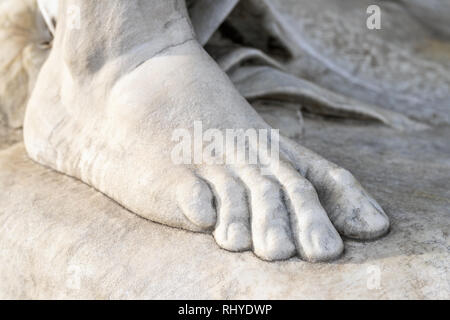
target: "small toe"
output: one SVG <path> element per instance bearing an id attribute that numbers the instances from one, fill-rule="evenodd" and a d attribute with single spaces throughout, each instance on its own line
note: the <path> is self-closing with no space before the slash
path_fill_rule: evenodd
<path id="1" fill-rule="evenodd" d="M 216 211 L 213 204 L 213 195 L 208 185 L 198 177 L 193 175 L 186 178 L 177 188 L 176 195 L 178 203 L 184 214 L 193 224 L 204 230 L 212 229 L 216 223 Z"/>
<path id="2" fill-rule="evenodd" d="M 200 169 L 202 177 L 210 183 L 217 200 L 217 221 L 213 235 L 218 245 L 224 249 L 231 251 L 243 251 L 251 249 L 251 237 L 248 207 L 245 188 L 223 167 L 209 167 Z"/>

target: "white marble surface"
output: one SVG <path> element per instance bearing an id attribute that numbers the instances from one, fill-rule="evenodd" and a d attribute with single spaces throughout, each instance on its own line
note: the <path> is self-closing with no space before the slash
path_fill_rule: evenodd
<path id="1" fill-rule="evenodd" d="M 302 143 L 352 171 L 385 208 L 392 221 L 391 231 L 385 238 L 372 242 L 364 243 L 346 240 L 346 251 L 343 257 L 332 263 L 312 264 L 296 259 L 275 263 L 263 262 L 250 253 L 235 254 L 219 249 L 211 236 L 180 231 L 147 221 L 124 209 L 103 195 L 82 183 L 33 163 L 26 156 L 22 143 L 0 151 L 0 298 L 86 298 L 91 299 L 126 298 L 197 298 L 254 299 L 258 298 L 307 299 L 413 299 L 448 299 L 450 291 L 449 259 L 450 203 L 450 147 L 448 143 L 450 128 L 446 127 L 411 134 L 402 134 L 382 126 L 348 122 L 340 124 L 308 119 Z"/>

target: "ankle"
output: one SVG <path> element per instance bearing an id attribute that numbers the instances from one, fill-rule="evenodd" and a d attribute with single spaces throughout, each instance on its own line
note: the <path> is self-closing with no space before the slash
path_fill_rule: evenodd
<path id="1" fill-rule="evenodd" d="M 54 45 L 61 50 L 61 55 L 72 75 L 84 74 L 88 75 L 94 73 L 107 63 L 121 57 L 128 57 L 131 64 L 139 63 L 166 48 L 175 44 L 187 41 L 195 37 L 183 0 L 148 0 L 144 1 L 132 0 L 123 1 L 119 0 L 98 1 L 84 0 L 68 0 L 63 2 L 59 11 L 58 25 Z M 120 69 L 129 67 L 121 64 Z"/>

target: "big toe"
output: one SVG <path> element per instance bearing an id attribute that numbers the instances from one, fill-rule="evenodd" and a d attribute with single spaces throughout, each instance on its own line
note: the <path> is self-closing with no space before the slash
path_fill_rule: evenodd
<path id="1" fill-rule="evenodd" d="M 359 199 L 352 204 L 348 206 L 342 214 L 343 218 L 342 220 L 336 223 L 336 227 L 340 230 L 342 234 L 350 238 L 362 240 L 368 240 L 375 239 L 382 236 L 388 232 L 390 226 L 389 219 L 379 206 L 373 203 L 375 200 L 371 201 L 367 196 Z"/>
<path id="2" fill-rule="evenodd" d="M 332 176 L 335 181 L 334 187 L 330 193 L 328 201 L 327 209 L 334 224 L 340 233 L 350 238 L 365 240 L 377 238 L 385 234 L 389 228 L 389 219 L 379 204 L 370 196 L 348 170 L 339 169 L 332 171 Z"/>

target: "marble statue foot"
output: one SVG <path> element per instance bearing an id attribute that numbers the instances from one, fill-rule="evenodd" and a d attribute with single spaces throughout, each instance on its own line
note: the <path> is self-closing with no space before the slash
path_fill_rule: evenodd
<path id="1" fill-rule="evenodd" d="M 147 219 L 173 227 L 194 231 L 212 233 L 219 246 L 230 251 L 251 250 L 263 260 L 281 260 L 297 255 L 308 261 L 323 261 L 337 258 L 344 250 L 340 234 L 357 239 L 373 239 L 385 234 L 389 227 L 389 221 L 382 209 L 350 173 L 286 138 L 281 138 L 279 166 L 269 166 L 263 175 L 261 163 L 241 164 L 174 163 L 172 153 L 178 142 L 171 140 L 176 129 L 193 130 L 194 121 L 202 122 L 203 130 L 216 129 L 223 133 L 226 129 L 270 129 L 234 87 L 226 76 L 195 39 L 182 1 L 100 1 L 76 0 L 64 2 L 63 6 L 79 6 L 82 22 L 78 28 L 59 16 L 53 50 L 41 71 L 27 109 L 24 127 L 25 144 L 29 155 L 35 161 L 83 181 L 99 190 L 131 211 Z"/>

